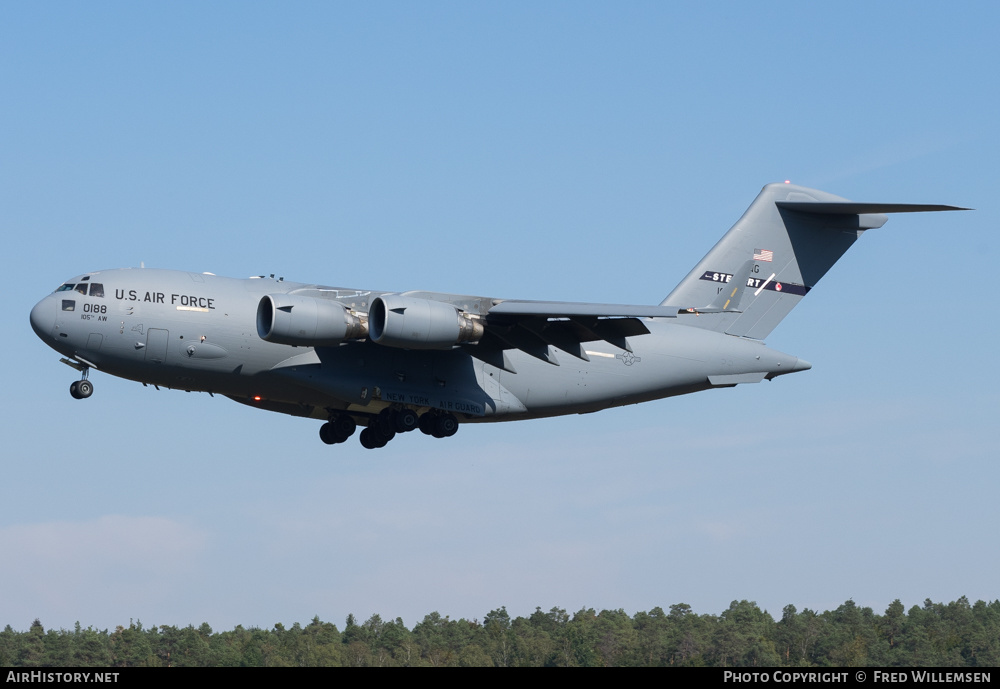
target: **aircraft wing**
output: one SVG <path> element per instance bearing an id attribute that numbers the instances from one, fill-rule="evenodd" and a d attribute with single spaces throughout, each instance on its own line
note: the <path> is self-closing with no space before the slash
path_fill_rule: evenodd
<path id="1" fill-rule="evenodd" d="M 564 302 L 522 301 L 509 300 L 493 306 L 489 311 L 490 316 L 542 316 L 550 318 L 592 317 L 605 318 L 632 317 L 677 317 L 678 311 L 676 307 L 657 305 L 628 305 Z"/>
<path id="2" fill-rule="evenodd" d="M 631 353 L 631 348 L 626 338 L 650 333 L 640 318 L 677 318 L 679 314 L 739 313 L 738 307 L 754 261 L 747 260 L 711 304 L 702 307 L 661 305 L 635 305 L 507 300 L 495 304 L 489 309 L 485 322 L 485 332 L 478 344 L 464 347 L 470 354 L 499 368 L 513 371 L 503 352 L 507 349 L 518 349 L 549 363 L 559 366 L 551 347 L 556 347 L 580 359 L 590 360 L 581 343 L 602 340 Z"/>
<path id="3" fill-rule="evenodd" d="M 679 311 L 677 307 L 658 305 L 633 305 L 507 300 L 491 306 L 484 322 L 485 333 L 478 343 L 463 346 L 469 354 L 499 368 L 515 372 L 504 352 L 510 349 L 517 349 L 553 365 L 559 365 L 553 347 L 560 349 L 580 359 L 589 361 L 589 357 L 582 345 L 587 342 L 604 341 L 627 352 L 632 350 L 626 338 L 646 334 L 650 332 L 640 318 L 676 318 Z"/>

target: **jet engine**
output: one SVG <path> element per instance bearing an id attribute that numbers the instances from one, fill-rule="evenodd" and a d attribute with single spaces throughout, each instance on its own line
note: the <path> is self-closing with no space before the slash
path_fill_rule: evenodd
<path id="1" fill-rule="evenodd" d="M 257 312 L 257 328 L 259 336 L 266 341 L 282 344 L 301 346 L 331 346 L 349 340 L 366 337 L 367 331 L 365 323 L 339 302 L 289 294 L 268 294 L 259 301 Z"/>
<path id="2" fill-rule="evenodd" d="M 372 341 L 387 346 L 408 349 L 449 349 L 458 343 L 479 341 L 484 332 L 483 325 L 477 320 L 465 315 L 451 304 L 395 294 L 384 294 L 372 300 L 369 310 L 369 334 Z"/>

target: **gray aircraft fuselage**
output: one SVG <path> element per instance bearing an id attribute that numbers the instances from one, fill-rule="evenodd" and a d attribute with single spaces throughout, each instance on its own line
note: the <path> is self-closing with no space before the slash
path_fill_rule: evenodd
<path id="1" fill-rule="evenodd" d="M 335 293 L 354 308 L 366 312 L 369 300 L 382 293 L 300 284 L 266 278 L 234 279 L 205 274 L 143 268 L 96 271 L 68 280 L 66 285 L 102 285 L 103 298 L 68 290 L 48 295 L 32 309 L 30 320 L 37 335 L 62 355 L 92 363 L 95 369 L 117 376 L 163 387 L 221 394 L 265 408 L 284 403 L 302 415 L 327 418 L 327 406 L 370 415 L 394 403 L 466 413 L 465 421 L 499 421 L 588 412 L 712 388 L 709 378 L 719 376 L 722 385 L 732 385 L 742 376 L 761 378 L 810 368 L 804 361 L 768 348 L 759 342 L 667 322 L 646 321 L 651 333 L 630 339 L 631 352 L 600 341 L 585 344 L 590 361 L 574 359 L 553 365 L 516 350 L 508 355 L 517 373 L 511 373 L 478 360 L 459 347 L 444 351 L 398 349 L 361 341 L 323 348 L 275 344 L 260 339 L 255 321 L 262 295 L 319 290 Z M 451 296 L 455 302 L 476 310 L 484 298 Z"/>
<path id="2" fill-rule="evenodd" d="M 634 306 L 508 301 L 482 297 L 420 292 L 390 293 L 300 284 L 265 277 L 234 279 L 202 273 L 140 268 L 96 271 L 71 278 L 31 309 L 30 322 L 37 335 L 85 375 L 70 388 L 74 398 L 89 397 L 93 389 L 86 374 L 92 369 L 159 387 L 214 393 L 262 409 L 326 420 L 320 435 L 326 443 L 341 443 L 361 424 L 363 446 L 383 447 L 397 433 L 418 428 L 435 437 L 451 436 L 462 423 L 516 420 L 595 411 L 708 389 L 751 383 L 810 368 L 808 362 L 766 347 L 761 340 L 861 233 L 886 221 L 881 212 L 951 209 L 851 203 L 830 194 L 788 185 L 768 185 L 739 222 L 660 306 Z"/>

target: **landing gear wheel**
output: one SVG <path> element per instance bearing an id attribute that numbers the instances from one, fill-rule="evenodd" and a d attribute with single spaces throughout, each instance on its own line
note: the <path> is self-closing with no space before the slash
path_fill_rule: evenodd
<path id="1" fill-rule="evenodd" d="M 395 432 L 395 426 L 393 417 L 393 413 L 391 409 L 386 408 L 381 411 L 372 421 L 369 427 L 374 429 L 378 435 L 391 437 Z"/>
<path id="2" fill-rule="evenodd" d="M 421 432 L 427 435 L 433 435 L 434 429 L 434 424 L 436 415 L 430 412 L 427 412 L 420 416 L 418 426 Z"/>
<path id="3" fill-rule="evenodd" d="M 356 431 L 356 423 L 353 418 L 347 415 L 338 415 L 320 427 L 319 435 L 323 442 L 331 445 L 345 442 Z"/>
<path id="4" fill-rule="evenodd" d="M 451 414 L 441 414 L 434 420 L 433 433 L 434 437 L 439 438 L 451 437 L 457 432 L 459 424 L 455 416 Z"/>
<path id="5" fill-rule="evenodd" d="M 411 431 L 416 429 L 419 423 L 419 419 L 416 413 L 410 409 L 402 409 L 395 412 L 394 419 L 394 424 L 396 432 L 403 433 Z"/>
<path id="6" fill-rule="evenodd" d="M 337 444 L 338 442 L 332 423 L 328 422 L 323 424 L 320 428 L 319 432 L 320 438 L 324 443 L 330 445 Z"/>
<path id="7" fill-rule="evenodd" d="M 88 380 L 84 379 L 73 383 L 70 387 L 70 394 L 76 399 L 85 399 L 90 397 L 93 393 L 94 388 L 92 383 Z"/>
<path id="8" fill-rule="evenodd" d="M 384 447 L 396 434 L 392 412 L 393 411 L 387 408 L 371 419 L 367 428 L 370 443 L 375 447 Z"/>
<path id="9" fill-rule="evenodd" d="M 369 427 L 362 430 L 360 436 L 360 441 L 363 447 L 367 449 L 375 449 L 383 447 L 387 444 L 388 440 L 379 435 L 373 428 Z"/>
<path id="10" fill-rule="evenodd" d="M 352 417 L 345 414 L 337 417 L 330 422 L 334 430 L 336 437 L 341 439 L 340 442 L 345 441 L 355 433 L 357 425 Z"/>

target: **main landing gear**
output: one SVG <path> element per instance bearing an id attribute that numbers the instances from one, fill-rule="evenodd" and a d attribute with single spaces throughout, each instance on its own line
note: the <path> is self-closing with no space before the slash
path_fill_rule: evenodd
<path id="1" fill-rule="evenodd" d="M 420 429 L 424 434 L 432 436 L 436 438 L 444 438 L 453 436 L 458 431 L 458 421 L 456 417 L 449 413 L 437 413 L 429 412 L 420 417 Z"/>
<path id="2" fill-rule="evenodd" d="M 320 428 L 320 437 L 323 442 L 331 445 L 345 442 L 355 432 L 357 425 L 351 416 L 345 414 L 341 414 L 330 417 L 332 418 Z"/>
<path id="3" fill-rule="evenodd" d="M 371 419 L 368 426 L 360 433 L 360 443 L 367 449 L 374 449 L 383 447 L 399 433 L 404 433 L 414 430 L 419 422 L 417 415 L 413 410 L 406 408 L 397 410 L 386 408 Z"/>
<path id="4" fill-rule="evenodd" d="M 449 437 L 457 433 L 459 422 L 453 414 L 433 411 L 420 415 L 410 408 L 392 409 L 387 408 L 371 418 L 367 427 L 362 430 L 359 437 L 362 446 L 369 450 L 383 447 L 399 433 L 404 433 L 419 429 L 424 433 L 439 438 Z M 320 428 L 320 437 L 326 444 L 334 444 L 343 442 L 354 433 L 357 423 L 346 413 L 334 416 Z"/>
<path id="5" fill-rule="evenodd" d="M 81 367 L 82 376 L 81 380 L 73 382 L 70 387 L 70 393 L 73 398 L 78 399 L 84 399 L 88 398 L 93 394 L 94 386 L 88 379 L 89 371 L 89 367 Z"/>

